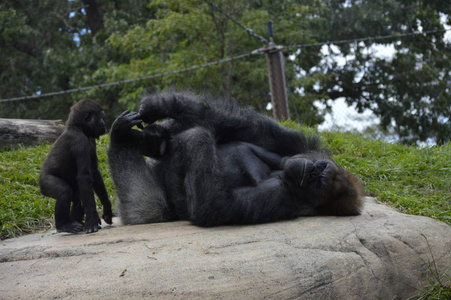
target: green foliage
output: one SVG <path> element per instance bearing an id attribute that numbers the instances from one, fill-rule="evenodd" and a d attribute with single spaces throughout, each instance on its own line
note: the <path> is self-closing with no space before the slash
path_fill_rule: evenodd
<path id="1" fill-rule="evenodd" d="M 53 212 L 55 200 L 44 196 L 40 193 L 38 185 L 39 170 L 52 145 L 46 144 L 41 146 L 13 149 L 0 149 L 0 237 L 1 239 L 35 231 L 40 228 L 48 228 L 53 225 Z M 108 173 L 106 151 L 108 137 L 102 137 L 97 144 L 98 148 L 97 150 L 100 168 L 110 197 L 114 201 L 113 183 Z M 101 211 L 100 201 L 98 207 Z"/>
<path id="2" fill-rule="evenodd" d="M 330 81 L 322 81 L 319 91 L 328 93 L 332 97 L 345 97 L 349 104 L 356 103 L 358 110 L 370 109 L 381 118 L 381 124 L 385 129 L 393 127 L 402 141 L 409 143 L 434 138 L 439 144 L 451 140 L 450 103 L 451 91 L 448 87 L 451 79 L 451 59 L 451 42 L 445 42 L 444 20 L 449 26 L 451 23 L 449 2 L 443 1 L 425 1 L 419 0 L 410 2 L 385 0 L 381 1 L 337 1 L 331 1 L 332 10 L 325 11 L 324 17 L 328 20 L 332 40 L 350 39 L 368 36 L 383 36 L 409 33 L 417 31 L 440 31 L 435 33 L 423 34 L 407 37 L 338 45 L 339 54 L 350 57 L 343 66 L 324 64 L 318 67 L 327 74 L 336 74 Z M 378 44 L 387 45 L 394 44 L 396 51 L 392 59 L 378 58 L 369 47 Z"/>
<path id="3" fill-rule="evenodd" d="M 426 216 L 451 224 L 451 143 L 440 146 L 420 149 L 403 145 L 396 145 L 378 141 L 370 141 L 355 134 L 331 133 L 322 133 L 324 145 L 332 151 L 335 160 L 341 165 L 358 176 L 363 181 L 368 195 L 374 196 L 381 202 L 394 207 L 404 213 Z M 0 151 L 0 236 L 4 238 L 26 233 L 50 222 L 53 218 L 54 200 L 41 196 L 37 183 L 40 167 L 50 148 L 50 144 L 34 147 L 14 149 L 4 149 Z M 106 152 L 108 137 L 104 136 L 99 140 L 97 151 L 101 170 L 110 198 L 115 202 L 114 187 L 108 170 Z M 305 130 L 311 134 L 315 134 L 315 129 L 303 127 L 292 121 L 288 121 L 283 124 L 298 130 Z"/>
<path id="4" fill-rule="evenodd" d="M 313 103 L 322 102 L 328 110 L 333 100 L 344 97 L 349 104 L 355 104 L 358 110 L 369 109 L 381 118 L 381 125 L 386 129 L 393 129 L 406 144 L 431 138 L 441 144 L 451 139 L 451 91 L 448 86 L 451 79 L 451 43 L 444 40 L 444 23 L 451 25 L 449 1 L 296 0 L 290 1 L 253 0 L 249 1 L 229 0 L 156 0 L 96 1 L 102 28 L 94 30 L 82 0 L 59 1 L 5 0 L 0 3 L 0 98 L 5 98 L 37 94 L 130 79 L 182 69 L 247 53 L 264 46 L 261 42 L 247 34 L 234 20 L 267 38 L 266 21 L 273 20 L 276 45 L 294 45 L 377 36 L 382 36 L 439 30 L 439 32 L 406 37 L 331 45 L 284 49 L 285 68 L 291 116 L 304 124 L 313 125 L 323 122 L 323 115 Z M 243 104 L 255 106 L 259 111 L 268 113 L 265 108 L 270 101 L 267 69 L 264 55 L 255 55 L 243 59 L 179 74 L 54 97 L 0 104 L 0 117 L 64 119 L 68 108 L 78 100 L 85 97 L 93 98 L 105 107 L 107 124 L 126 108 L 136 109 L 140 98 L 146 90 L 160 90 L 172 87 L 223 96 L 231 96 Z M 395 53 L 391 59 L 377 57 L 371 47 L 376 45 L 394 45 Z M 339 63 L 338 57 L 347 57 Z"/>
<path id="5" fill-rule="evenodd" d="M 112 74 L 111 81 L 129 79 L 181 69 L 210 62 L 245 53 L 261 46 L 258 41 L 248 38 L 245 31 L 240 28 L 234 27 L 229 20 L 206 1 L 151 1 L 149 7 L 155 11 L 155 19 L 151 19 L 143 26 L 136 26 L 125 33 L 112 34 L 108 40 L 109 45 L 121 54 L 132 53 L 134 58 L 121 64 L 110 64 L 98 70 L 94 75 Z M 238 61 L 234 63 L 219 65 L 186 73 L 159 78 L 157 82 L 150 82 L 149 89 L 164 89 L 170 87 L 184 89 L 188 88 L 197 91 L 207 91 L 215 95 L 232 95 L 245 102 L 259 101 L 262 97 L 269 101 L 266 90 L 257 88 L 261 82 L 267 82 L 266 65 L 264 60 L 251 57 L 250 61 Z M 232 17 L 244 15 L 248 12 L 247 4 L 240 1 L 230 1 L 230 7 L 226 6 L 225 1 L 215 1 L 217 5 Z M 262 28 L 268 15 L 263 11 L 255 10 L 248 13 L 252 17 L 249 22 Z M 132 93 L 137 96 L 134 92 L 135 86 L 125 87 L 124 96 L 119 100 L 134 107 L 139 98 L 135 97 L 135 104 L 126 95 Z"/>
<path id="6" fill-rule="evenodd" d="M 82 1 L 56 1 L 7 0 L 0 2 L 0 69 L 0 98 L 26 96 L 70 89 L 107 82 L 107 78 L 94 79 L 91 74 L 100 67 L 111 61 L 121 62 L 130 59 L 130 55 L 120 55 L 105 45 L 105 41 L 113 32 L 124 31 L 135 24 L 144 23 L 153 15 L 142 1 L 104 1 L 99 5 L 101 14 L 105 20 L 105 27 L 94 36 L 90 30 Z M 118 113 L 123 111 L 125 107 L 118 107 L 118 95 L 121 90 L 120 86 L 106 89 L 73 93 L 66 95 L 18 102 L 0 103 L 0 117 L 55 119 L 65 119 L 70 106 L 85 97 L 91 97 L 102 104 L 106 112 L 106 120 L 109 124 Z"/>

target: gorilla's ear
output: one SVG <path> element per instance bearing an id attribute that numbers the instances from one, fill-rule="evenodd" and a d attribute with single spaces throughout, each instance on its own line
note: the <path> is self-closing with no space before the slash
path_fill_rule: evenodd
<path id="1" fill-rule="evenodd" d="M 85 120 L 86 122 L 90 122 L 92 118 L 93 114 L 90 110 L 89 113 L 88 111 L 85 115 Z"/>

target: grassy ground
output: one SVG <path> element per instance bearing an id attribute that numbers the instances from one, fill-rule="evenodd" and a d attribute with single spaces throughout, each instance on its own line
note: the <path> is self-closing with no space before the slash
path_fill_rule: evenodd
<path id="1" fill-rule="evenodd" d="M 340 164 L 361 178 L 366 188 L 367 194 L 377 197 L 379 201 L 391 206 L 405 213 L 431 217 L 442 221 L 451 224 L 451 143 L 438 147 L 420 149 L 401 145 L 394 145 L 379 141 L 370 141 L 353 134 L 331 133 L 321 133 L 324 143 L 333 153 L 335 160 Z M 36 147 L 20 148 L 15 150 L 7 149 L 0 150 L 0 235 L 2 239 L 28 233 L 43 227 L 52 227 L 54 200 L 41 196 L 37 184 L 40 167 L 50 148 L 49 144 Z M 108 137 L 102 137 L 98 144 L 98 152 L 101 170 L 110 196 L 114 203 L 115 199 L 113 185 L 107 169 L 106 152 Z M 287 124 L 292 126 L 296 124 Z"/>
<path id="2" fill-rule="evenodd" d="M 394 145 L 379 141 L 370 141 L 350 134 L 324 133 L 324 138 L 327 145 L 333 152 L 336 161 L 362 179 L 368 195 L 374 196 L 380 201 L 405 213 L 431 217 L 442 221 L 451 224 L 451 143 L 438 147 L 420 149 L 401 145 Z"/>

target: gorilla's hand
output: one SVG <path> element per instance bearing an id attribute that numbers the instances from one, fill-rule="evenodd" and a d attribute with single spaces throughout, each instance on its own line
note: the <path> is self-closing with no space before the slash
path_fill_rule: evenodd
<path id="1" fill-rule="evenodd" d="M 111 207 L 104 207 L 103 209 L 103 213 L 102 218 L 106 223 L 111 225 L 112 223 L 112 216 L 113 218 Z"/>
<path id="2" fill-rule="evenodd" d="M 125 144 L 136 143 L 141 138 L 141 133 L 137 130 L 131 128 L 136 125 L 142 129 L 142 121 L 138 113 L 126 111 L 119 115 L 116 119 L 113 124 L 111 130 L 111 142 L 115 144 Z"/>

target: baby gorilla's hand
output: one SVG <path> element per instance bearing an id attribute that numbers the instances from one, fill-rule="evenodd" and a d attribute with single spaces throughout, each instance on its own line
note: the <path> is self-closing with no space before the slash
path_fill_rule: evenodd
<path id="1" fill-rule="evenodd" d="M 111 225 L 112 223 L 112 217 L 113 217 L 111 208 L 105 208 L 105 206 L 103 210 L 103 214 L 102 218 L 106 223 Z"/>

